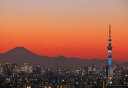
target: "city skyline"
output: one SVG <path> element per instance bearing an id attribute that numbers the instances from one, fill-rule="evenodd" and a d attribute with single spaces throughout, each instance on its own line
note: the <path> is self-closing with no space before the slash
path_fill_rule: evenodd
<path id="1" fill-rule="evenodd" d="M 107 59 L 107 49 L 106 51 L 107 46 L 108 24 L 112 23 L 113 33 L 113 44 L 114 48 L 113 53 L 113 60 L 120 61 L 127 61 L 128 55 L 127 53 L 128 51 L 127 43 L 128 44 L 127 34 L 128 24 L 127 19 L 128 21 L 127 13 L 128 15 L 127 7 L 128 9 L 127 4 L 128 2 L 125 0 L 109 0 L 105 1 L 101 0 L 97 0 L 93 1 L 89 0 L 66 0 L 62 1 L 58 0 L 52 0 L 44 1 L 40 0 L 38 1 L 34 0 L 28 1 L 30 0 L 25 0 L 19 1 L 15 0 L 9 1 L 11 0 L 1 0 L 0 3 L 0 12 L 1 10 L 0 19 L 1 19 L 0 24 L 0 47 L 1 45 L 0 53 L 3 53 L 13 48 L 18 46 L 22 46 L 27 48 L 33 52 L 38 54 L 41 55 L 53 57 L 62 55 L 68 57 L 75 57 L 92 59 L 95 58 L 103 59 Z"/>

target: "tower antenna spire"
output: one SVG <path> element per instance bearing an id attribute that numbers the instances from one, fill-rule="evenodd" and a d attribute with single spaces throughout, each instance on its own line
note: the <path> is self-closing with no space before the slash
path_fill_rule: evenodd
<path id="1" fill-rule="evenodd" d="M 111 24 L 109 24 L 109 37 L 111 37 Z"/>

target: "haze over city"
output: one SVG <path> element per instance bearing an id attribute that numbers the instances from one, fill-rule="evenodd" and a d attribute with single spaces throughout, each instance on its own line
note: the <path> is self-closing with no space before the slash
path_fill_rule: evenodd
<path id="1" fill-rule="evenodd" d="M 126 0 L 44 0 L 8 0 L 1 0 L 0 3 L 0 12 L 1 10 L 0 19 L 0 44 L 1 48 L 0 49 L 0 53 L 3 53 L 9 50 L 18 46 L 22 46 L 25 47 L 33 52 L 38 54 L 41 55 L 53 57 L 62 55 L 68 57 L 75 57 L 91 59 L 96 58 L 103 59 L 107 58 L 107 48 L 108 42 L 107 44 L 108 32 L 108 25 L 112 23 L 112 35 L 113 43 L 112 41 L 113 49 L 113 60 L 122 61 L 128 61 L 128 46 L 127 48 L 128 42 L 128 29 L 128 9 L 128 5 L 127 7 L 128 1 Z"/>

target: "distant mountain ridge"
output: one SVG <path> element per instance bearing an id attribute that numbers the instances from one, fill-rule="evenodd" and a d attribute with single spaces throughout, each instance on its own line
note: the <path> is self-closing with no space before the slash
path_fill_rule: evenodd
<path id="1" fill-rule="evenodd" d="M 13 49 L 12 49 L 5 53 L 1 54 L 0 55 L 0 62 L 1 64 L 9 62 L 12 63 L 22 64 L 24 63 L 37 64 L 41 64 L 42 66 L 49 67 L 58 67 L 62 68 L 60 67 L 75 68 L 79 68 L 86 65 L 99 65 L 99 66 L 103 64 L 105 64 L 103 65 L 107 64 L 107 59 L 90 59 L 92 60 L 87 59 L 73 58 L 75 57 L 71 58 L 70 58 L 63 56 L 53 57 L 41 56 L 34 53 L 23 47 L 17 47 Z M 123 63 L 115 61 L 112 62 L 115 64 L 123 64 Z"/>

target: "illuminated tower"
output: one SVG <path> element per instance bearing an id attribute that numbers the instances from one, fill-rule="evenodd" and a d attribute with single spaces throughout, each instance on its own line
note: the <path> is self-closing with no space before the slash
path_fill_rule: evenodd
<path id="1" fill-rule="evenodd" d="M 108 72 L 107 76 L 108 78 L 107 83 L 108 85 L 112 84 L 113 71 L 112 66 L 112 44 L 111 31 L 111 25 L 109 25 L 109 33 L 108 44 L 108 48 L 107 46 L 108 50 Z"/>

